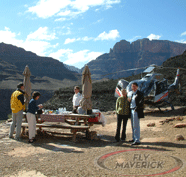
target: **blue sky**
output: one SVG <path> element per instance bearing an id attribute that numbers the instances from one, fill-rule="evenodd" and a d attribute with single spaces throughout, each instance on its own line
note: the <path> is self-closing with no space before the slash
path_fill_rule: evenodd
<path id="1" fill-rule="evenodd" d="M 138 39 L 147 38 L 151 40 L 155 39 L 160 40 L 168 40 L 177 42 L 186 43 L 186 25 L 185 21 L 186 13 L 186 0 L 36 0 L 32 1 L 28 0 L 21 0 L 17 1 L 13 0 L 2 0 L 0 3 L 0 42 L 2 42 L 24 48 L 25 50 L 33 52 L 40 56 L 45 56 L 52 57 L 67 64 L 80 68 L 90 61 L 95 59 L 100 55 L 104 53 L 108 53 L 115 43 L 123 39 L 132 42 Z"/>

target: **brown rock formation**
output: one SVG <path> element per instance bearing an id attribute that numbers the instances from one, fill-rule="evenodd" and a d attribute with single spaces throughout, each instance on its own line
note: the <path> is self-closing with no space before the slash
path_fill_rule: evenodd
<path id="1" fill-rule="evenodd" d="M 121 70 L 129 69 L 138 67 L 142 67 L 147 66 L 151 64 L 161 65 L 163 62 L 169 58 L 182 54 L 186 49 L 186 44 L 178 43 L 165 40 L 154 40 L 150 41 L 150 40 L 146 38 L 144 39 L 138 40 L 131 43 L 125 40 L 122 40 L 114 45 L 113 49 L 110 49 L 110 52 L 102 55 L 97 58 L 97 59 L 92 61 L 88 63 L 88 65 L 93 76 L 92 78 L 99 79 L 103 75 L 107 74 Z M 126 73 L 119 73 L 112 75 L 110 75 L 110 78 L 126 77 L 132 74 L 134 74 L 134 72 Z"/>

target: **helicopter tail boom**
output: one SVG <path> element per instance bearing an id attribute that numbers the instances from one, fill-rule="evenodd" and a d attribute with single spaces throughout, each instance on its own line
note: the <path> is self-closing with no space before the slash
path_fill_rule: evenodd
<path id="1" fill-rule="evenodd" d="M 156 103 L 164 100 L 168 98 L 168 90 L 156 96 L 155 97 L 155 101 Z"/>
<path id="2" fill-rule="evenodd" d="M 174 91 L 179 90 L 180 82 L 180 72 L 179 74 L 180 70 L 178 67 L 177 72 L 174 83 L 169 86 L 168 88 L 169 92 L 173 92 Z"/>

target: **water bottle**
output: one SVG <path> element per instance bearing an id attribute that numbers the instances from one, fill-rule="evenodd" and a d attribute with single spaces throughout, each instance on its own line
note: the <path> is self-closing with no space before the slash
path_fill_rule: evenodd
<path id="1" fill-rule="evenodd" d="M 58 108 L 58 111 L 60 115 L 61 113 L 61 108 Z"/>
<path id="2" fill-rule="evenodd" d="M 64 113 L 66 113 L 66 107 L 64 107 Z"/>
<path id="3" fill-rule="evenodd" d="M 63 114 L 63 108 L 61 108 L 61 114 Z"/>

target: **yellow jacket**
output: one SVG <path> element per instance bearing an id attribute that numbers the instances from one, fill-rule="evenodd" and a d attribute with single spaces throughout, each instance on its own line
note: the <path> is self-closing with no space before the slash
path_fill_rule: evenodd
<path id="1" fill-rule="evenodd" d="M 25 109 L 24 100 L 24 94 L 23 96 L 24 92 L 22 90 L 18 89 L 19 90 L 14 91 L 11 96 L 11 101 L 10 99 L 12 113 L 16 113 L 20 111 Z"/>

